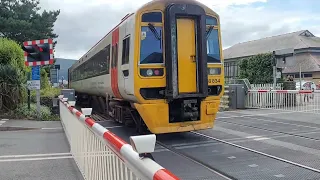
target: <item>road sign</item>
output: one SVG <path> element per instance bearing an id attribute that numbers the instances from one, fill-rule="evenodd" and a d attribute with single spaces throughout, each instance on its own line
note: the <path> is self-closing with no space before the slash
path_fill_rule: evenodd
<path id="1" fill-rule="evenodd" d="M 32 80 L 40 80 L 40 66 L 32 66 Z"/>
<path id="2" fill-rule="evenodd" d="M 40 80 L 30 80 L 32 81 L 27 81 L 27 86 L 29 90 L 39 90 L 41 85 L 40 82 Z"/>
<path id="3" fill-rule="evenodd" d="M 58 83 L 58 70 L 56 69 L 50 69 L 50 73 L 51 83 Z"/>
<path id="4" fill-rule="evenodd" d="M 44 65 L 53 64 L 53 40 L 51 39 L 41 39 L 43 40 L 38 40 L 28 41 L 24 42 L 22 48 L 25 52 L 24 54 L 25 60 L 25 65 L 28 66 L 35 66 Z"/>

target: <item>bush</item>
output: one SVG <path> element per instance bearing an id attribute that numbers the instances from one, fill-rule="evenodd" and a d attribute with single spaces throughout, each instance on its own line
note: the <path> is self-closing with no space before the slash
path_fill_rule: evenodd
<path id="1" fill-rule="evenodd" d="M 19 45 L 14 41 L 4 38 L 0 38 L 0 111 L 7 112 L 16 108 L 17 104 L 21 103 L 25 100 L 26 94 L 25 86 L 26 80 L 26 72 L 28 69 L 24 64 L 24 60 L 23 51 Z"/>
<path id="2" fill-rule="evenodd" d="M 0 110 L 8 111 L 13 110 L 15 109 L 17 104 L 22 103 L 23 103 L 27 95 L 26 94 L 26 89 L 24 85 L 25 79 L 26 81 L 25 77 L 21 71 L 16 67 L 9 65 L 1 65 L 0 63 Z"/>
<path id="3" fill-rule="evenodd" d="M 15 111 L 16 117 L 21 118 L 33 119 L 37 119 L 39 120 L 37 116 L 37 108 L 36 104 L 30 104 L 30 111 L 28 108 L 28 104 L 21 104 L 23 105 L 19 105 L 17 109 Z M 40 120 L 45 121 L 55 121 L 59 120 L 59 116 L 55 115 L 52 114 L 50 108 L 45 106 L 41 106 L 40 111 Z"/>
<path id="4" fill-rule="evenodd" d="M 50 88 L 49 77 L 48 79 L 48 74 L 44 68 L 41 68 L 40 72 L 41 76 L 41 89 L 46 89 Z"/>
<path id="5" fill-rule="evenodd" d="M 273 68 L 272 64 L 273 56 L 270 52 L 265 54 L 260 54 L 246 58 L 243 59 L 239 61 L 240 75 L 240 79 L 241 79 L 247 78 L 251 84 L 256 84 L 273 83 Z"/>
<path id="6" fill-rule="evenodd" d="M 26 72 L 28 68 L 25 66 L 24 57 L 24 53 L 19 44 L 12 40 L 5 38 L 0 38 L 0 64 L 7 65 L 11 65 L 18 68 L 18 69 L 24 71 L 22 72 Z"/>

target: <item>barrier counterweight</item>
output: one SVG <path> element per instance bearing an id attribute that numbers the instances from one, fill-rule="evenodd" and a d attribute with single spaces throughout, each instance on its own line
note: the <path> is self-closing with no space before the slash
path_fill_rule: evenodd
<path id="1" fill-rule="evenodd" d="M 60 115 L 63 127 L 64 127 L 65 133 L 70 145 L 70 150 L 79 169 L 86 180 L 146 180 L 150 179 L 159 180 L 177 180 L 180 179 L 170 172 L 159 165 L 155 162 L 148 158 L 140 158 L 138 153 L 133 150 L 132 146 L 115 135 L 90 118 L 85 117 L 81 112 L 72 107 L 66 102 L 60 101 Z"/>

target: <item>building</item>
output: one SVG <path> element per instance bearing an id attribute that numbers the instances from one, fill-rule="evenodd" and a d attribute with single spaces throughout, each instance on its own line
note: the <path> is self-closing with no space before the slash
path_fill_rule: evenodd
<path id="1" fill-rule="evenodd" d="M 56 65 L 60 65 L 60 69 L 58 73 L 58 81 L 61 82 L 62 82 L 63 79 L 65 82 L 68 81 L 68 70 L 76 61 L 77 63 L 77 60 L 71 59 L 56 58 L 55 66 Z"/>
<path id="2" fill-rule="evenodd" d="M 239 69 L 236 63 L 240 58 L 248 57 L 262 53 L 266 53 L 271 52 L 278 50 L 289 49 L 294 49 L 294 53 L 288 57 L 285 58 L 285 60 L 277 61 L 277 66 L 282 68 L 282 72 L 284 76 L 291 75 L 297 80 L 299 79 L 299 73 L 301 68 L 302 76 L 303 80 L 311 80 L 318 84 L 320 80 L 320 38 L 313 35 L 310 31 L 306 30 L 301 30 L 303 31 L 294 32 L 260 39 L 241 43 L 235 45 L 231 47 L 224 50 L 225 68 L 225 75 L 226 79 L 237 78 L 239 74 Z"/>

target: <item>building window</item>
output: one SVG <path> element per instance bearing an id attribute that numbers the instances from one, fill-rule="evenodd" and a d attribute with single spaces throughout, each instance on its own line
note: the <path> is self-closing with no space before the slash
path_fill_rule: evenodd
<path id="1" fill-rule="evenodd" d="M 129 63 L 129 59 L 130 45 L 130 37 L 128 37 L 123 40 L 122 55 L 122 64 L 127 64 Z"/>
<path id="2" fill-rule="evenodd" d="M 303 74 L 304 78 L 308 78 L 312 77 L 312 74 L 310 73 L 305 73 L 307 74 Z"/>

